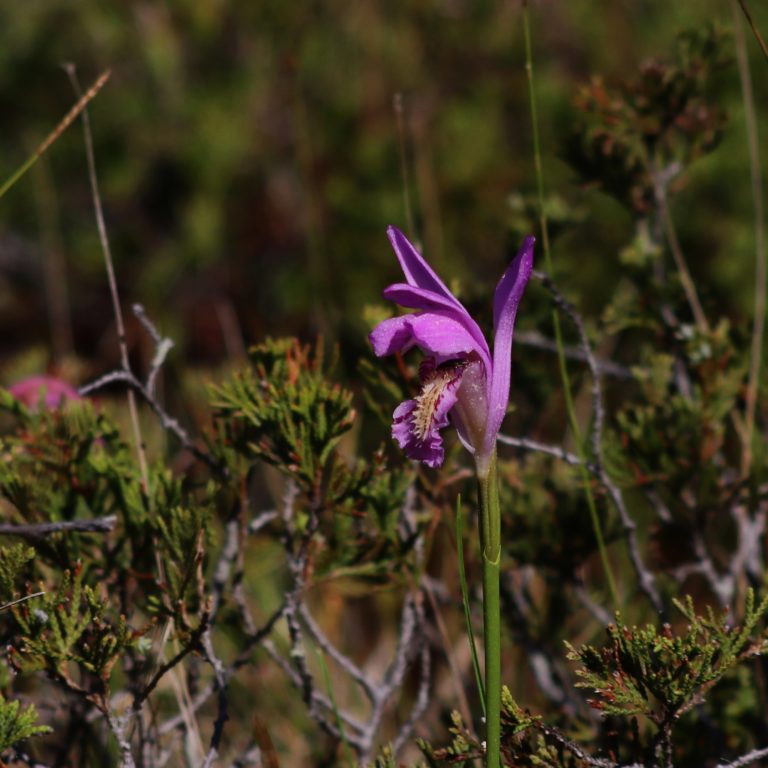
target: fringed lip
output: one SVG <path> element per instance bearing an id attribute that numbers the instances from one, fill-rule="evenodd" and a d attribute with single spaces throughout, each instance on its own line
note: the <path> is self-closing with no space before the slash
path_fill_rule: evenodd
<path id="1" fill-rule="evenodd" d="M 465 368 L 463 361 L 457 361 L 438 366 L 432 358 L 427 358 L 421 366 L 422 384 L 419 394 L 414 398 L 404 402 L 394 411 L 392 432 L 393 438 L 409 457 L 421 461 L 431 467 L 441 466 L 444 458 L 443 438 L 440 431 L 449 425 L 449 415 L 457 402 L 457 394 Z"/>

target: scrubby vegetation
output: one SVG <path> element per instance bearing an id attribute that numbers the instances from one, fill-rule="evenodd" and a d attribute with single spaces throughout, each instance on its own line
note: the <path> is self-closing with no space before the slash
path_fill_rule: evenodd
<path id="1" fill-rule="evenodd" d="M 474 462 L 456 435 L 445 432 L 445 461 L 436 469 L 408 460 L 390 438 L 393 410 L 417 394 L 428 369 L 414 351 L 376 359 L 365 337 L 396 310 L 379 296 L 398 276 L 384 233 L 391 222 L 404 229 L 491 339 L 493 288 L 525 235 L 535 234 L 534 272 L 516 317 L 510 406 L 497 443 L 500 508 L 501 764 L 513 768 L 735 768 L 768 764 L 766 525 L 768 487 L 765 346 L 766 239 L 760 138 L 765 130 L 768 14 L 756 3 L 523 4 L 362 2 L 338 9 L 271 2 L 225 8 L 215 2 L 105 6 L 54 2 L 0 8 L 0 95 L 5 151 L 0 168 L 0 355 L 0 766 L 474 766 L 486 762 L 481 536 Z M 80 77 L 112 69 L 56 130 L 78 96 L 52 63 L 75 58 Z"/>

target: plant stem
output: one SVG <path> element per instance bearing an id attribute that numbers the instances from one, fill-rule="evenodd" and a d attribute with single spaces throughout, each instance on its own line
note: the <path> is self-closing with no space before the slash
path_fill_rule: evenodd
<path id="1" fill-rule="evenodd" d="M 478 475 L 481 513 L 481 537 L 483 572 L 483 605 L 485 666 L 486 768 L 500 768 L 501 722 L 500 718 L 501 698 L 501 638 L 500 615 L 500 580 L 501 526 L 496 465 L 496 455 L 495 450 L 486 473 Z"/>

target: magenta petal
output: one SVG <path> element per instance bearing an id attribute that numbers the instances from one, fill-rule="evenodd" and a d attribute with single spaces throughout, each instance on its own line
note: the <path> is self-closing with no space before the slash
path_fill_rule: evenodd
<path id="1" fill-rule="evenodd" d="M 418 347 L 430 357 L 428 368 L 421 374 L 424 384 L 418 397 L 402 404 L 394 413 L 393 436 L 409 456 L 434 467 L 442 463 L 443 451 L 439 430 L 448 423 L 448 414 L 451 409 L 462 441 L 475 455 L 479 474 L 486 473 L 508 402 L 511 371 L 511 347 L 516 313 L 532 270 L 534 238 L 528 237 L 498 284 L 494 298 L 495 341 L 492 360 L 486 340 L 476 322 L 402 233 L 394 227 L 388 227 L 388 236 L 399 260 L 407 284 L 390 285 L 385 291 L 385 297 L 405 307 L 418 310 L 413 314 L 388 320 L 378 325 L 369 336 L 377 356 Z"/>
<path id="2" fill-rule="evenodd" d="M 383 293 L 385 298 L 394 302 L 401 306 L 430 312 L 439 311 L 444 314 L 452 316 L 463 325 L 475 341 L 475 349 L 489 370 L 491 365 L 491 356 L 485 337 L 476 322 L 459 301 L 450 302 L 441 295 L 418 287 L 399 283 L 387 287 Z"/>
<path id="3" fill-rule="evenodd" d="M 456 303 L 447 299 L 441 294 L 404 283 L 394 283 L 383 290 L 383 297 L 403 307 L 421 310 L 448 310 L 453 312 L 457 311 Z M 464 313 L 468 315 L 465 309 Z"/>
<path id="4" fill-rule="evenodd" d="M 386 320 L 379 324 L 369 336 L 376 356 L 381 356 L 406 351 L 415 345 L 428 355 L 433 355 L 438 363 L 468 354 L 477 348 L 477 342 L 461 322 L 455 319 L 453 313 L 441 312 L 416 313 Z"/>
<path id="5" fill-rule="evenodd" d="M 373 331 L 368 335 L 376 356 L 380 357 L 400 352 L 406 352 L 415 344 L 410 315 L 405 315 L 385 320 L 375 327 Z"/>
<path id="6" fill-rule="evenodd" d="M 514 325 L 518 308 L 533 268 L 533 254 L 535 238 L 531 236 L 525 238 L 516 256 L 500 280 L 494 296 L 494 329 L 493 374 L 490 390 L 488 418 L 483 453 L 488 456 L 494 445 L 508 405 L 511 373 L 511 354 Z"/>
<path id="7" fill-rule="evenodd" d="M 494 330 L 498 335 L 500 325 L 503 321 L 501 315 L 505 312 L 512 312 L 512 323 L 533 268 L 533 254 L 535 242 L 535 237 L 527 236 L 524 240 L 515 257 L 498 283 L 494 296 Z"/>
<path id="8" fill-rule="evenodd" d="M 398 259 L 402 270 L 409 285 L 431 291 L 442 296 L 455 306 L 464 309 L 460 303 L 425 260 L 400 230 L 393 226 L 388 226 L 387 234 Z"/>

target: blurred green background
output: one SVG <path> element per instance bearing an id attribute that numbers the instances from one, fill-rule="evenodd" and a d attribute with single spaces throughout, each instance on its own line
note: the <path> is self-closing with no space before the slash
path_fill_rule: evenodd
<path id="1" fill-rule="evenodd" d="M 139 300 L 182 349 L 175 359 L 207 366 L 222 363 L 268 333 L 341 340 L 349 361 L 366 351 L 364 306 L 378 301 L 382 286 L 398 276 L 384 231 L 390 222 L 407 229 L 395 94 L 401 94 L 403 147 L 417 239 L 438 269 L 459 279 L 468 302 L 487 296 L 520 232 L 514 231 L 509 196 L 535 191 L 520 2 L 375 0 L 313 2 L 200 0 L 170 2 L 27 0 L 0 5 L 0 180 L 8 177 L 67 112 L 75 97 L 60 63 L 74 62 L 84 88 L 109 67 L 113 78 L 90 106 L 104 207 L 125 306 Z M 562 157 L 564 142 L 575 121 L 572 99 L 577 86 L 599 72 L 609 84 L 631 76 L 646 57 L 671 55 L 676 33 L 711 20 L 732 27 L 732 5 L 727 0 L 627 0 L 611 2 L 542 0 L 531 5 L 545 172 L 548 188 L 582 209 L 582 219 L 554 244 L 557 274 L 595 315 L 610 296 L 621 269 L 616 253 L 633 235 L 629 213 L 597 190 L 583 190 Z M 0 203 L 0 362 L 7 380 L 21 352 L 37 347 L 36 366 L 77 355 L 91 375 L 116 364 L 114 329 L 89 189 L 80 123 L 69 128 L 42 160 Z M 730 118 L 720 150 L 696 164 L 673 206 L 684 248 L 705 302 L 746 322 L 752 302 L 753 232 L 743 109 L 735 63 L 711 85 Z M 745 28 L 762 123 L 768 98 L 768 66 Z M 755 21 L 768 30 L 768 6 L 753 2 Z M 132 353 L 141 355 L 141 332 L 129 322 Z"/>
<path id="2" fill-rule="evenodd" d="M 0 182 L 10 176 L 69 110 L 76 97 L 60 64 L 72 61 L 85 88 L 108 68 L 113 77 L 89 107 L 102 197 L 124 308 L 138 301 L 177 344 L 164 371 L 174 388 L 188 368 L 221 368 L 241 358 L 246 347 L 270 334 L 340 342 L 342 373 L 351 374 L 368 350 L 366 335 L 383 287 L 400 277 L 384 231 L 389 223 L 405 229 L 488 328 L 491 291 L 522 234 L 536 228 L 523 203 L 536 189 L 526 80 L 521 0 L 330 0 L 326 2 L 186 0 L 170 1 L 25 0 L 0 4 Z M 544 169 L 548 191 L 558 196 L 570 222 L 553 241 L 555 278 L 594 329 L 627 269 L 619 255 L 635 235 L 632 214 L 595 186 L 584 187 L 565 159 L 567 143 L 580 118 L 572 102 L 580 85 L 599 74 L 609 87 L 633 77 L 648 57 L 671 58 L 679 32 L 715 22 L 730 30 L 734 22 L 732 0 L 531 0 L 531 12 Z M 33 169 L 0 202 L 0 385 L 49 366 L 82 383 L 119 364 L 115 328 L 89 188 L 83 136 L 79 121 L 66 131 Z M 708 318 L 730 317 L 745 341 L 753 307 L 754 231 L 743 101 L 736 64 L 732 62 L 707 83 L 708 96 L 729 115 L 720 146 L 688 168 L 670 204 L 680 239 Z M 515 415 L 515 432 L 559 441 L 565 420 L 552 356 L 516 366 L 514 400 L 529 400 Z M 768 66 L 744 24 L 762 138 L 767 134 Z M 551 301 L 532 285 L 521 310 L 519 327 L 551 335 Z M 553 516 L 551 495 L 562 494 L 555 475 L 554 490 L 519 505 L 537 509 L 531 525 L 572 532 Z M 127 311 L 130 350 L 138 371 L 145 370 L 155 350 Z M 627 333 L 615 353 L 622 362 L 637 363 L 633 338 Z M 756 24 L 768 34 L 768 3 L 750 0 Z M 198 393 L 169 409 L 186 417 L 204 400 Z M 386 436 L 387 425 L 361 436 L 373 445 Z M 258 573 L 253 581 L 270 596 L 275 586 Z M 588 520 L 581 500 L 570 518 Z"/>

